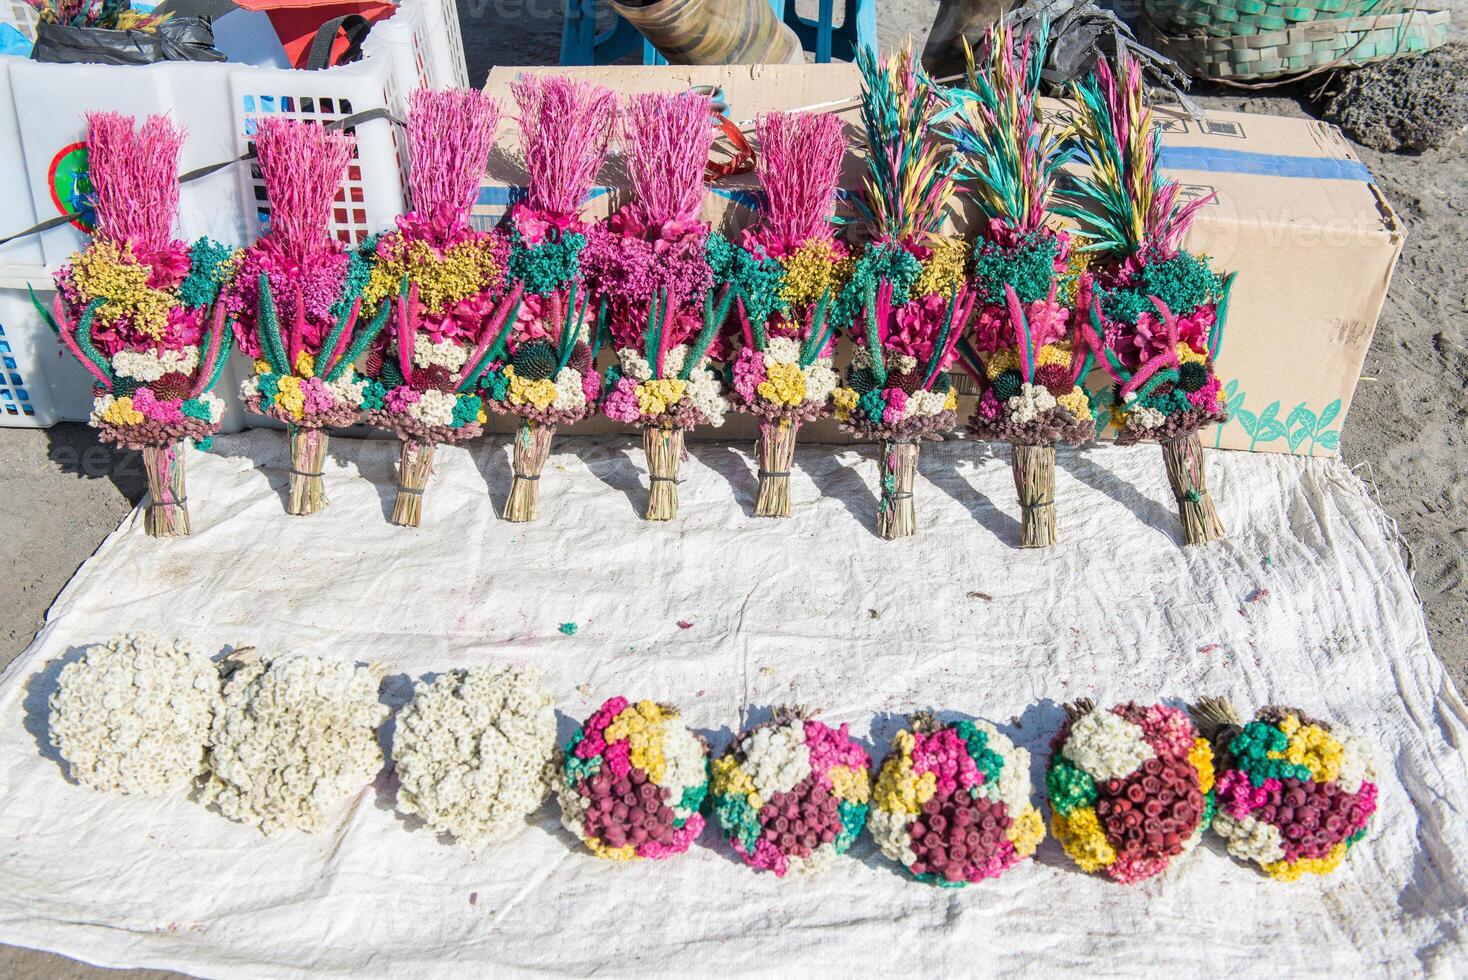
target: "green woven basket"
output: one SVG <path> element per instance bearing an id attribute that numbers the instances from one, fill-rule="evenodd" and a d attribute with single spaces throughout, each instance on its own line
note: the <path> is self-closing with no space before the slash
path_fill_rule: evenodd
<path id="1" fill-rule="evenodd" d="M 1419 11 L 1312 21 L 1283 30 L 1224 37 L 1198 32 L 1179 34 L 1168 32 L 1151 20 L 1144 21 L 1151 42 L 1197 78 L 1246 81 L 1277 78 L 1334 65 L 1363 65 L 1405 54 L 1425 52 L 1448 41 L 1450 22 L 1449 11 Z"/>
<path id="2" fill-rule="evenodd" d="M 1150 20 L 1172 34 L 1192 34 L 1200 31 L 1218 37 L 1237 37 L 1288 30 L 1300 24 L 1318 21 L 1402 13 L 1411 5 L 1410 0 L 1144 0 L 1144 11 Z"/>

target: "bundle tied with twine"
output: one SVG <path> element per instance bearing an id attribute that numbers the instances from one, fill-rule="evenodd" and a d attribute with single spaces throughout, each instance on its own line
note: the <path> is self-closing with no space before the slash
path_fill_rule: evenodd
<path id="1" fill-rule="evenodd" d="M 328 231 L 334 200 L 353 153 L 354 137 L 313 123 L 273 117 L 261 121 L 256 141 L 256 153 L 270 207 L 267 238 L 296 269 L 306 270 L 332 249 Z M 287 513 L 308 516 L 326 508 L 328 501 L 323 480 L 323 468 L 329 441 L 329 431 L 318 425 L 288 424 L 290 467 Z M 286 350 L 286 371 L 298 371 L 302 352 L 300 330 L 293 329 Z M 260 319 L 265 327 L 274 326 L 278 332 L 277 320 L 268 288 L 260 294 Z"/>
<path id="2" fill-rule="evenodd" d="M 580 212 L 607 155 L 616 119 L 616 97 L 609 89 L 558 75 L 523 74 L 510 84 L 517 105 L 522 154 L 530 181 L 525 206 L 533 216 L 563 230 L 581 228 Z M 524 415 L 512 445 L 512 480 L 502 517 L 511 522 L 534 521 L 538 516 L 542 472 L 557 428 L 555 421 Z M 586 304 L 577 312 L 576 295 L 581 286 L 579 263 L 567 282 L 556 285 L 544 327 L 553 338 L 560 336 L 556 352 L 557 371 L 571 363 L 584 326 Z M 594 372 L 601 339 L 601 323 L 599 318 L 583 370 Z M 564 326 L 554 312 L 563 308 L 568 310 Z"/>
<path id="3" fill-rule="evenodd" d="M 693 92 L 676 93 L 638 93 L 630 98 L 623 131 L 626 164 L 635 202 L 650 226 L 696 223 L 704 195 L 704 172 L 713 140 L 708 96 Z M 646 519 L 655 521 L 672 520 L 678 513 L 679 466 L 684 456 L 684 429 L 671 420 L 645 424 L 643 441 L 649 469 L 650 490 Z M 664 294 L 661 312 L 655 297 L 651 316 L 656 356 L 648 358 L 656 374 L 664 353 L 673 345 L 671 332 L 676 316 L 669 308 L 678 298 Z M 720 324 L 705 317 L 704 328 L 685 360 L 684 375 L 694 370 Z"/>
<path id="4" fill-rule="evenodd" d="M 1130 264 L 1143 269 L 1181 254 L 1183 238 L 1202 207 L 1214 199 L 1212 194 L 1185 201 L 1179 183 L 1164 178 L 1160 170 L 1161 132 L 1147 103 L 1140 63 L 1121 50 L 1114 69 L 1103 59 L 1090 78 L 1072 86 L 1077 105 L 1075 132 L 1091 167 L 1087 173 L 1070 177 L 1057 213 L 1079 223 L 1078 233 L 1103 260 L 1097 275 L 1087 274 L 1080 287 L 1082 314 L 1077 323 L 1121 393 L 1123 411 L 1163 383 L 1180 384 L 1179 327 L 1177 317 L 1157 295 L 1146 296 L 1169 342 L 1166 349 L 1139 366 L 1128 367 L 1106 341 L 1108 333 L 1102 319 L 1101 296 L 1091 294 L 1097 283 L 1125 288 L 1144 281 L 1140 272 L 1126 272 Z M 1191 410 L 1170 414 L 1162 425 L 1147 436 L 1158 440 L 1187 545 L 1207 544 L 1227 533 L 1208 490 L 1198 426 L 1227 418 L 1222 408 Z M 1236 273 L 1223 278 L 1221 296 L 1213 299 L 1214 322 L 1209 330 L 1203 363 L 1211 380 L 1223 337 L 1229 299 Z M 1135 441 L 1136 437 L 1124 428 L 1119 441 Z M 1136 314 L 1137 325 L 1152 312 Z"/>
<path id="5" fill-rule="evenodd" d="M 834 239 L 833 214 L 845 146 L 838 117 L 821 113 L 773 112 L 760 116 L 755 127 L 760 151 L 756 167 L 764 193 L 759 223 L 750 233 L 755 241 L 788 256 L 810 243 Z M 791 517 L 790 480 L 799 428 L 809 413 L 827 413 L 830 405 L 801 405 L 783 410 L 778 417 L 762 417 L 756 451 L 759 466 L 755 516 Z M 808 310 L 791 310 L 784 327 L 797 329 L 796 339 L 802 340 L 800 369 L 805 370 L 834 340 L 834 332 L 828 328 L 828 295 Z M 768 332 L 764 324 L 755 324 L 750 338 L 762 353 L 768 343 Z"/>
<path id="6" fill-rule="evenodd" d="M 184 136 L 165 115 L 151 115 L 136 129 L 132 118 L 115 112 L 94 112 L 87 114 L 89 177 L 93 190 L 96 224 L 93 237 L 111 241 L 145 261 L 162 252 L 170 243 L 179 205 L 178 163 Z M 185 490 L 184 440 L 171 440 L 165 444 L 144 447 L 142 454 L 150 498 L 143 515 L 147 535 L 162 538 L 189 535 L 191 528 Z M 210 366 L 200 364 L 201 373 Z"/>
<path id="7" fill-rule="evenodd" d="M 410 160 L 409 187 L 414 213 L 442 230 L 456 232 L 469 230 L 469 218 L 492 149 L 499 118 L 499 104 L 479 90 L 419 90 L 411 95 L 407 133 Z M 401 437 L 397 487 L 391 523 L 407 527 L 421 527 L 424 495 L 432 472 L 437 442 L 405 436 Z M 418 332 L 417 289 L 410 281 L 406 294 L 395 299 L 400 327 L 397 339 L 400 358 L 410 363 Z M 486 331 L 499 322 L 491 317 Z M 472 371 L 475 365 L 466 362 L 464 371 Z"/>

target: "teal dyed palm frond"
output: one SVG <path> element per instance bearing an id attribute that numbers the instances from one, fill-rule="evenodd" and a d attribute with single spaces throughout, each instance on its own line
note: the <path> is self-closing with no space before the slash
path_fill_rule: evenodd
<path id="1" fill-rule="evenodd" d="M 920 238 L 938 229 L 954 193 L 957 158 L 938 137 L 937 128 L 958 110 L 947 104 L 938 87 L 916 62 L 910 47 L 879 60 L 869 49 L 858 50 L 857 61 L 863 76 L 863 98 L 861 112 L 867 143 L 867 171 L 864 198 L 857 204 L 864 215 L 872 221 L 880 239 L 903 241 Z"/>
<path id="2" fill-rule="evenodd" d="M 1146 102 L 1140 64 L 1123 50 L 1118 57 L 1115 73 L 1103 58 L 1093 74 L 1072 86 L 1077 108 L 1074 139 L 1080 156 L 1090 171 L 1067 180 L 1055 212 L 1078 222 L 1080 236 L 1088 240 L 1087 250 L 1129 255 L 1156 247 L 1167 253 L 1175 251 L 1198 210 L 1212 197 L 1183 202 L 1180 185 L 1163 177 L 1159 169 L 1161 133 Z"/>
<path id="3" fill-rule="evenodd" d="M 1048 24 L 1043 23 L 1017 45 L 1012 29 L 1001 23 L 992 28 L 982 51 L 985 63 L 980 71 L 972 49 L 967 48 L 967 89 L 949 89 L 949 100 L 959 111 L 943 134 L 958 151 L 960 176 L 971 184 L 976 202 L 987 219 L 999 222 L 1022 233 L 1037 231 L 1044 225 L 1046 211 L 1062 167 L 1074 157 L 1076 150 L 1067 140 L 1067 131 L 1047 121 L 1039 96 L 1040 73 L 1048 40 Z"/>

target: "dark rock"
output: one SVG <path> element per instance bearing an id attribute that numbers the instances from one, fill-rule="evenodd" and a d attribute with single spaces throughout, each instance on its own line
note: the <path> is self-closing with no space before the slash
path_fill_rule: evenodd
<path id="1" fill-rule="evenodd" d="M 1454 42 L 1417 57 L 1393 59 L 1341 74 L 1323 102 L 1322 117 L 1340 126 L 1353 140 L 1383 151 L 1402 150 L 1416 152 L 1445 146 L 1468 128 L 1468 43 Z"/>

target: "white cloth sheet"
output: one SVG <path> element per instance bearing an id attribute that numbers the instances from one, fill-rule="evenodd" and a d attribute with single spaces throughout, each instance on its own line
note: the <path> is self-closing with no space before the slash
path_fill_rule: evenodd
<path id="1" fill-rule="evenodd" d="M 326 512 L 305 519 L 284 515 L 285 437 L 254 430 L 187 457 L 194 536 L 168 543 L 147 539 L 135 513 L 73 577 L 32 646 L 0 678 L 0 939 L 114 966 L 163 966 L 212 977 L 766 974 L 1043 975 L 1056 970 L 1149 976 L 1462 975 L 1465 959 L 1468 774 L 1461 751 L 1467 714 L 1434 654 L 1390 523 L 1342 463 L 1282 456 L 1210 453 L 1209 478 L 1232 537 L 1207 548 L 1184 549 L 1156 447 L 1061 453 L 1057 484 L 1062 542 L 1048 552 L 1016 550 L 1018 508 L 1007 460 L 970 443 L 925 446 L 917 495 L 920 535 L 890 543 L 873 534 L 877 469 L 870 449 L 809 445 L 797 453 L 793 520 L 753 519 L 754 474 L 748 448 L 697 442 L 683 467 L 682 514 L 670 524 L 644 523 L 645 478 L 640 444 L 622 437 L 559 440 L 544 473 L 540 522 L 514 526 L 497 518 L 508 483 L 508 443 L 441 449 L 418 531 L 390 526 L 396 443 L 333 439 Z M 909 881 L 863 837 L 845 862 L 822 878 L 782 880 L 744 868 L 711 826 L 690 853 L 664 863 L 602 864 L 560 829 L 553 801 L 513 843 L 478 854 L 446 843 L 394 813 L 390 773 L 351 800 L 322 835 L 264 838 L 186 799 L 148 800 L 93 793 L 69 782 L 46 740 L 45 705 L 60 664 L 116 631 L 145 629 L 186 637 L 212 653 L 240 644 L 389 664 L 384 699 L 399 706 L 415 680 L 452 667 L 499 661 L 539 666 L 559 706 L 562 737 L 610 695 L 673 701 L 719 751 L 734 731 L 787 702 L 822 708 L 825 721 L 850 723 L 880 761 L 892 732 L 917 708 L 988 717 L 1030 750 L 1037 787 L 1065 700 L 1185 699 L 1227 693 L 1242 710 L 1285 702 L 1354 725 L 1378 750 L 1381 790 L 1377 827 L 1336 876 L 1281 885 L 1236 862 L 1213 840 L 1160 878 L 1129 888 L 1078 873 L 1052 840 L 1005 878 L 955 891 Z"/>

